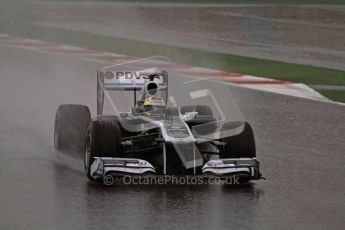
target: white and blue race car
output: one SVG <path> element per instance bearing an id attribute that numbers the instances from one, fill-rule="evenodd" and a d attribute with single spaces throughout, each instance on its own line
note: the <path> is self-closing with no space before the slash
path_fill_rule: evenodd
<path id="1" fill-rule="evenodd" d="M 262 178 L 257 160 L 253 130 L 249 123 L 244 120 L 227 87 L 219 80 L 206 78 L 195 78 L 178 73 L 173 70 L 162 70 L 154 67 L 157 63 L 151 62 L 153 68 L 142 69 L 143 62 L 137 62 L 124 65 L 117 65 L 103 68 L 97 71 L 97 115 L 91 119 L 90 109 L 85 105 L 67 104 L 60 105 L 56 113 L 54 136 L 54 144 L 56 149 L 60 151 L 76 152 L 84 156 L 84 164 L 86 175 L 91 181 L 101 181 L 106 177 L 113 177 L 153 175 L 174 175 L 178 176 L 193 175 L 209 177 L 228 177 L 236 175 L 242 181 L 258 180 Z M 121 108 L 128 110 L 122 113 Z"/>

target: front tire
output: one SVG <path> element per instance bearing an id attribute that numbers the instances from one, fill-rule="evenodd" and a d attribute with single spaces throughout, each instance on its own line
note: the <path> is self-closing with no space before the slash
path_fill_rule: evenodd
<path id="1" fill-rule="evenodd" d="M 94 161 L 94 157 L 115 157 L 120 155 L 122 150 L 121 149 L 121 130 L 117 120 L 95 120 L 91 122 L 88 132 L 86 147 L 85 149 L 84 164 L 86 175 L 91 181 L 95 180 L 90 173 L 90 167 Z"/>
<path id="2" fill-rule="evenodd" d="M 221 154 L 221 158 L 252 158 L 256 157 L 256 151 L 255 144 L 254 133 L 252 128 L 248 122 L 243 122 L 244 128 L 242 132 L 236 135 L 228 137 L 222 138 L 225 143 L 224 150 L 223 154 Z M 222 127 L 222 131 L 225 130 L 229 129 L 234 125 L 230 122 L 228 123 L 227 123 Z"/>
<path id="3" fill-rule="evenodd" d="M 223 139 L 224 143 L 225 141 L 224 152 L 220 156 L 221 159 L 232 158 L 256 158 L 256 151 L 254 135 L 252 128 L 248 122 L 245 122 L 241 125 L 244 125 L 244 128 L 242 132 L 236 135 L 224 138 Z M 238 127 L 238 122 L 228 122 L 222 127 L 222 131 L 229 130 L 234 129 L 232 128 Z M 252 179 L 249 175 L 247 176 L 239 176 L 238 181 L 240 184 L 248 182 Z"/>
<path id="4" fill-rule="evenodd" d="M 243 122 L 244 128 L 242 132 L 236 135 L 228 137 L 222 138 L 225 143 L 224 149 L 224 153 L 219 157 L 224 158 L 252 158 L 256 157 L 256 151 L 254 135 L 253 130 L 249 123 L 247 122 Z M 233 124 L 229 123 L 227 123 L 222 127 L 222 131 L 230 128 Z"/>

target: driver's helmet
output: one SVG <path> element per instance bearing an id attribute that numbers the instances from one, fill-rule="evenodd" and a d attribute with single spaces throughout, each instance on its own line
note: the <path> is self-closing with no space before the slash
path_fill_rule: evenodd
<path id="1" fill-rule="evenodd" d="M 156 97 L 152 96 L 145 99 L 143 106 L 144 104 L 144 112 L 156 111 L 162 109 L 163 109 L 167 106 L 166 105 L 164 101 L 161 97 Z"/>

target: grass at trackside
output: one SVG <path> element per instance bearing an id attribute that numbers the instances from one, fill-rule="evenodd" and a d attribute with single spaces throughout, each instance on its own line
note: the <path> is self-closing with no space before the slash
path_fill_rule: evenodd
<path id="1" fill-rule="evenodd" d="M 345 90 L 319 90 L 317 91 L 326 97 L 332 99 L 332 100 L 340 102 L 345 103 Z"/>
<path id="2" fill-rule="evenodd" d="M 103 35 L 60 29 L 56 29 L 24 23 L 26 24 L 9 21 L 0 20 L 0 33 L 6 33 L 14 35 L 64 44 L 79 46 L 102 51 L 113 52 L 141 57 L 145 57 L 158 55 L 170 57 L 174 62 L 234 72 L 295 82 L 320 85 L 324 84 L 331 85 L 345 85 L 345 71 L 296 64 L 292 64 L 276 61 L 254 58 L 240 56 L 222 53 L 210 52 L 200 50 L 162 45 L 119 38 Z M 324 93 L 332 99 L 342 99 L 337 92 L 333 94 L 329 92 Z"/>

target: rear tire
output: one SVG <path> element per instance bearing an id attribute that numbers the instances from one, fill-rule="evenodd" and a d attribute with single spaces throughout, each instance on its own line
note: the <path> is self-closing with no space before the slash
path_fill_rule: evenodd
<path id="1" fill-rule="evenodd" d="M 58 107 L 55 118 L 54 133 L 54 145 L 55 149 L 65 152 L 75 152 L 80 153 L 84 152 L 87 129 L 89 125 L 91 120 L 91 116 L 90 111 L 88 107 L 83 105 L 63 104 Z"/>
<path id="2" fill-rule="evenodd" d="M 95 181 L 95 179 L 91 177 L 90 172 L 90 167 L 94 161 L 94 157 L 115 157 L 120 155 L 122 150 L 121 149 L 121 130 L 117 120 L 93 120 L 89 128 L 84 160 L 85 171 L 87 176 L 91 181 Z"/>
<path id="3" fill-rule="evenodd" d="M 254 135 L 252 128 L 248 122 L 244 122 L 244 129 L 241 133 L 237 135 L 224 138 L 223 137 L 223 141 L 226 143 L 224 149 L 224 153 L 219 157 L 224 158 L 252 158 L 256 157 L 256 151 Z M 232 124 L 230 123 L 226 123 L 222 128 L 222 129 L 226 129 L 232 126 Z"/>

